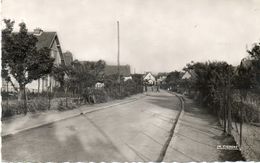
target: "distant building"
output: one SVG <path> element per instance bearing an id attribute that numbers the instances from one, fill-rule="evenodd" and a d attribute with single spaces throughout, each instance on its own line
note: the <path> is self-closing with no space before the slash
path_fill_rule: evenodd
<path id="1" fill-rule="evenodd" d="M 194 70 L 190 70 L 186 71 L 182 77 L 182 79 L 196 79 L 197 77 L 197 76 Z"/>
<path id="2" fill-rule="evenodd" d="M 118 66 L 116 65 L 106 65 L 105 68 L 104 72 L 106 76 L 107 75 L 113 75 L 118 74 Z M 124 77 L 129 77 L 131 73 L 130 69 L 130 65 L 121 65 L 119 66 L 120 74 L 121 75 Z"/>
<path id="3" fill-rule="evenodd" d="M 71 52 L 67 51 L 63 53 L 64 58 L 64 62 L 66 66 L 71 65 L 73 61 L 73 54 Z"/>
<path id="4" fill-rule="evenodd" d="M 151 85 L 155 84 L 156 80 L 155 76 L 154 75 L 153 76 L 151 72 L 147 72 L 144 76 L 143 79 L 144 81 Z"/>
<path id="5" fill-rule="evenodd" d="M 163 84 L 167 83 L 165 81 L 167 77 L 168 76 L 161 76 L 156 80 L 162 84 Z"/>
<path id="6" fill-rule="evenodd" d="M 55 32 L 46 32 L 42 30 L 39 28 L 38 28 L 33 31 L 35 32 L 28 32 L 34 35 L 38 39 L 38 43 L 37 41 L 36 46 L 38 50 L 45 47 L 50 48 L 50 57 L 51 55 L 54 59 L 55 57 L 54 64 L 55 65 L 65 64 L 64 61 L 64 59 L 61 48 L 57 33 Z M 31 91 L 37 92 L 39 88 L 39 92 L 46 91 L 49 89 L 51 92 L 53 89 L 53 88 L 60 85 L 58 81 L 55 81 L 53 77 L 49 75 L 46 75 L 46 76 L 40 79 L 32 81 L 32 82 L 26 85 L 26 88 L 30 90 Z M 2 82 L 2 89 L 4 92 L 7 88 L 7 84 L 4 79 Z M 15 79 L 11 76 L 11 79 L 16 87 L 19 88 L 18 85 L 18 84 Z M 12 88 L 11 84 L 9 84 L 9 90 L 14 91 Z"/>

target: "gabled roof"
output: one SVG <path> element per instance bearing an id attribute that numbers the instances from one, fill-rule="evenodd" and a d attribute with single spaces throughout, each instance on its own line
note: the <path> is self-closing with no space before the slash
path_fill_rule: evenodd
<path id="1" fill-rule="evenodd" d="M 40 30 L 42 31 L 41 33 L 36 35 L 35 32 L 28 32 L 28 34 L 32 34 L 36 37 L 38 41 L 37 40 L 36 46 L 38 50 L 45 47 L 50 48 L 51 48 L 55 40 L 57 41 L 57 47 L 59 51 L 61 56 L 60 55 L 62 63 L 64 63 L 64 57 L 62 53 L 61 46 L 60 48 L 60 44 L 57 34 L 57 32 L 47 32 Z M 17 34 L 19 32 L 13 32 Z"/>
<path id="2" fill-rule="evenodd" d="M 145 72 L 145 74 L 143 74 L 143 77 L 148 76 L 146 75 L 150 74 L 155 77 L 155 75 L 154 75 L 150 72 Z"/>
<path id="3" fill-rule="evenodd" d="M 156 80 L 155 76 L 150 72 L 148 72 L 143 76 L 144 80 L 147 79 L 149 79 Z"/>
<path id="4" fill-rule="evenodd" d="M 117 74 L 118 72 L 118 66 L 116 65 L 106 65 L 105 68 L 105 73 L 106 75 L 110 75 Z M 131 72 L 130 71 L 130 66 L 128 65 L 121 65 L 119 66 L 120 74 L 121 75 L 126 76 L 130 76 Z"/>
<path id="5" fill-rule="evenodd" d="M 182 79 L 196 79 L 197 77 L 197 75 L 194 70 L 188 70 L 183 74 Z"/>
<path id="6" fill-rule="evenodd" d="M 61 60 L 64 65 L 64 58 L 61 48 L 57 33 L 55 32 L 48 32 L 42 31 L 42 33 L 38 35 L 34 35 L 38 40 L 38 42 L 36 44 L 37 49 L 40 49 L 45 47 L 50 48 L 51 48 L 55 40 L 57 41 L 57 47 L 59 51 Z M 32 35 L 33 33 L 33 32 L 31 33 Z"/>
<path id="7" fill-rule="evenodd" d="M 38 35 L 34 35 L 38 40 L 37 44 L 36 45 L 37 49 L 42 49 L 40 48 L 46 47 L 51 48 L 52 45 L 55 39 L 56 36 L 57 38 L 57 33 L 55 32 L 42 32 L 42 34 Z"/>

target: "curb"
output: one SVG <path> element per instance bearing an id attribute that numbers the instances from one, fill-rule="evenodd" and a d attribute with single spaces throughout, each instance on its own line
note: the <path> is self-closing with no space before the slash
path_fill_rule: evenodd
<path id="1" fill-rule="evenodd" d="M 108 106 L 104 106 L 92 109 L 92 110 L 83 111 L 82 113 L 82 111 L 79 113 L 75 113 L 71 115 L 61 118 L 58 118 L 58 119 L 47 122 L 42 123 L 21 129 L 16 130 L 11 132 L 4 133 L 4 134 L 0 136 L 3 138 L 4 138 L 12 136 L 18 133 L 33 129 L 34 129 L 44 126 L 56 123 L 60 121 L 66 120 L 72 118 L 85 114 L 87 114 L 103 110 L 108 108 L 112 108 L 110 107 L 121 105 L 129 103 L 136 101 L 141 98 L 145 96 L 141 96 L 141 97 L 126 101 L 117 103 L 116 104 L 112 104 Z"/>
<path id="2" fill-rule="evenodd" d="M 158 162 L 162 162 L 167 152 L 168 146 L 169 146 L 173 136 L 175 132 L 177 127 L 179 127 L 179 122 L 178 124 L 180 117 L 181 119 L 184 113 L 184 102 L 183 97 L 180 96 L 174 93 L 170 92 L 167 92 L 174 95 L 181 101 L 181 109 L 176 118 L 176 120 L 173 125 L 170 131 L 169 137 L 168 138 L 163 146 L 163 147 L 157 160 L 155 161 Z"/>

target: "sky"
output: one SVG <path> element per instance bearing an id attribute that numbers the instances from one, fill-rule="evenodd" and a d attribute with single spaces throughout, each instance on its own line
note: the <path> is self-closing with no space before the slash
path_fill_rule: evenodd
<path id="1" fill-rule="evenodd" d="M 81 60 L 96 60 L 103 59 L 109 64 L 117 64 L 117 26 L 116 22 L 120 21 L 120 64 L 130 64 L 132 72 L 141 73 L 149 71 L 156 73 L 180 70 L 188 63 L 192 61 L 206 61 L 210 60 L 225 61 L 236 66 L 247 55 L 246 50 L 246 46 L 251 47 L 253 43 L 260 42 L 260 0 L 2 0 L 2 18 L 8 18 L 16 21 L 16 31 L 20 22 L 25 22 L 30 32 L 37 27 L 47 31 L 57 31 L 61 45 L 62 51 L 71 51 L 76 59 Z"/>

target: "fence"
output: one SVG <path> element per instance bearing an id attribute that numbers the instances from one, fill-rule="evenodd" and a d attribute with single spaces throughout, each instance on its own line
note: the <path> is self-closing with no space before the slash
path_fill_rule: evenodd
<path id="1" fill-rule="evenodd" d="M 33 113 L 41 111 L 54 110 L 60 110 L 71 109 L 75 108 L 78 104 L 76 100 L 74 100 L 78 98 L 76 94 L 69 93 L 65 94 L 64 92 L 60 91 L 47 92 L 35 93 L 34 91 L 30 91 L 30 93 L 27 89 L 26 94 L 26 100 L 25 104 L 23 100 L 19 101 L 18 98 L 18 93 L 16 92 L 9 92 L 3 91 L 1 92 L 2 98 L 2 118 L 12 117 L 11 116 L 25 113 L 29 112 Z M 26 107 L 27 109 L 24 108 Z"/>
<path id="2" fill-rule="evenodd" d="M 58 89 L 54 89 L 51 93 L 50 91 L 38 93 L 38 91 L 26 91 L 26 103 L 24 104 L 24 101 L 18 101 L 17 92 L 13 91 L 6 92 L 6 90 L 2 90 L 1 95 L 2 93 L 2 118 L 12 117 L 13 115 L 22 114 L 28 111 L 29 112 L 33 113 L 41 111 L 53 110 L 57 110 L 61 111 L 66 110 L 73 109 L 81 105 L 86 104 L 101 103 L 106 102 L 110 100 L 123 98 L 135 94 L 143 92 L 143 86 L 132 81 L 127 81 L 120 84 L 120 88 L 118 84 L 112 85 L 108 87 L 98 88 L 93 87 L 91 88 L 89 87 L 85 89 L 79 91 L 67 92 L 62 91 Z M 25 109 L 25 104 L 26 104 L 27 109 Z"/>
<path id="3" fill-rule="evenodd" d="M 248 160 L 260 160 L 260 136 L 259 138 L 260 132 L 260 95 L 255 93 L 247 92 L 246 95 L 241 95 L 237 89 L 232 94 L 230 98 L 230 106 L 226 105 L 219 107 L 218 116 L 221 124 L 226 132 L 230 124 L 231 131 L 230 131 L 241 150 L 244 157 Z M 228 111 L 228 107 L 230 107 L 230 116 Z"/>

